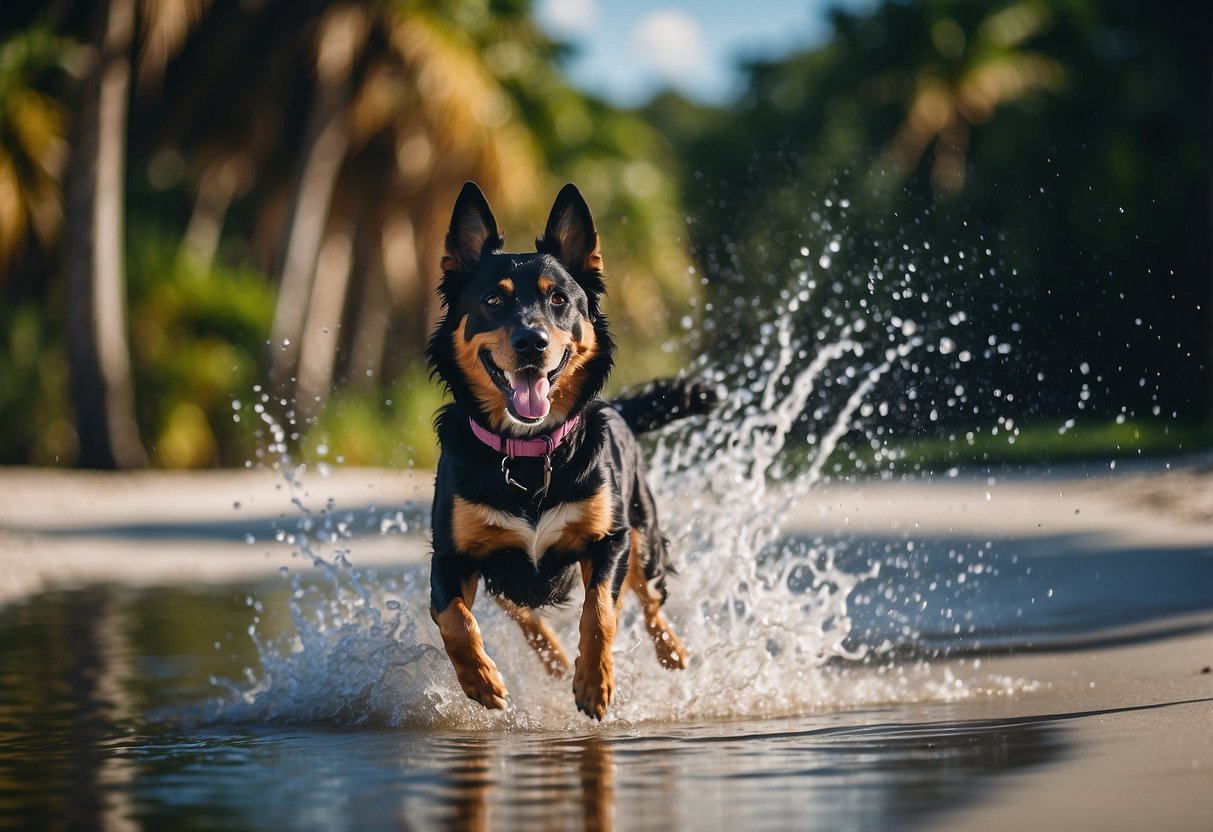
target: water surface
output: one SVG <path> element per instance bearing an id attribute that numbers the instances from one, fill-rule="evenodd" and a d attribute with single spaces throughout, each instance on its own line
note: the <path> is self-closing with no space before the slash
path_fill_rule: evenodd
<path id="1" fill-rule="evenodd" d="M 1071 725 L 1093 714 L 1046 713 L 1018 718 L 975 718 L 974 701 L 1017 697 L 1030 713 L 1034 681 L 987 675 L 984 665 L 992 653 L 1079 649 L 1083 644 L 1154 638 L 1213 624 L 1213 556 L 1198 550 L 1073 552 L 1064 540 L 1043 540 L 1017 552 L 1010 541 L 994 542 L 975 590 L 936 599 L 926 587 L 950 572 L 957 541 L 919 543 L 948 569 L 901 568 L 904 545 L 856 539 L 840 559 L 884 560 L 884 569 L 854 590 L 871 599 L 852 622 L 852 650 L 897 638 L 908 622 L 915 640 L 877 660 L 836 657 L 817 668 L 815 679 L 784 677 L 785 696 L 768 706 L 745 690 L 701 690 L 657 704 L 635 703 L 636 692 L 601 726 L 575 712 L 566 684 L 547 679 L 506 621 L 485 615 L 486 639 L 500 658 L 516 701 L 506 715 L 487 714 L 451 698 L 442 655 L 422 650 L 411 658 L 438 692 L 425 707 L 385 708 L 380 691 L 352 689 L 348 679 L 320 677 L 321 666 L 304 657 L 290 682 L 275 678 L 260 703 L 249 691 L 266 690 L 267 642 L 295 630 L 302 586 L 331 601 L 343 591 L 315 576 L 247 586 L 137 589 L 109 586 L 37 595 L 0 611 L 0 828 L 340 829 L 413 828 L 897 828 L 920 825 L 981 801 L 1016 771 L 1049 766 L 1069 756 Z M 881 601 L 883 586 L 951 605 L 948 617 Z M 344 648 L 366 662 L 365 645 L 341 645 L 348 632 L 327 643 L 329 668 L 341 666 Z M 412 567 L 378 576 L 383 584 L 406 589 L 425 571 Z M 648 672 L 625 669 L 623 681 L 653 695 Z M 717 697 L 728 719 L 689 717 Z M 416 680 L 406 681 L 396 695 L 417 695 Z M 701 679 L 728 680 L 728 674 L 701 669 Z M 646 647 L 639 632 L 621 650 Z M 981 621 L 972 632 L 945 623 Z M 799 714 L 780 714 L 796 702 Z"/>

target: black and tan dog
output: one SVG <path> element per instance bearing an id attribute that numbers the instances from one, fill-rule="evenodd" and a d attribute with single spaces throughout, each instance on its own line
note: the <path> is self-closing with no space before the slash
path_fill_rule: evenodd
<path id="1" fill-rule="evenodd" d="M 550 673 L 563 676 L 569 664 L 553 631 L 533 610 L 566 601 L 578 577 L 586 590 L 572 687 L 579 710 L 602 719 L 614 691 L 611 650 L 625 582 L 639 597 L 660 664 L 668 668 L 685 668 L 686 652 L 662 614 L 669 558 L 633 429 L 651 429 L 686 414 L 709 411 L 718 398 L 713 386 L 695 382 L 659 383 L 630 398 L 608 404 L 599 397 L 612 365 L 613 344 L 600 305 L 604 287 L 598 237 L 588 206 L 575 186 L 569 184 L 559 193 L 534 253 L 503 254 L 504 241 L 485 197 L 475 184 L 467 183 L 456 202 L 446 243 L 440 294 L 446 313 L 430 339 L 428 354 L 432 370 L 449 388 L 454 402 L 441 409 L 436 421 L 441 449 L 433 511 L 431 611 L 465 694 L 488 708 L 503 709 L 507 692 L 471 611 L 480 578 L 522 630 Z"/>

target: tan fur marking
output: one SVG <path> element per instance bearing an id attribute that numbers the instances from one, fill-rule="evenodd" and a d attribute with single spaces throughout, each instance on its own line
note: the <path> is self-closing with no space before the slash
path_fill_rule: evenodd
<path id="1" fill-rule="evenodd" d="M 571 351 L 570 362 L 576 353 L 576 345 L 570 332 L 557 328 L 549 330 L 545 330 L 549 337 L 549 348 L 555 356 L 561 356 L 567 348 Z M 568 372 L 569 368 L 567 364 L 565 370 L 557 383 L 558 385 L 563 384 Z"/>
<path id="2" fill-rule="evenodd" d="M 469 340 L 465 338 L 467 320 L 466 316 L 460 323 L 452 336 L 456 359 L 468 384 L 481 407 L 482 414 L 493 430 L 500 430 L 505 416 L 506 401 L 501 391 L 488 375 L 479 357 L 480 350 L 487 348 L 492 353 L 494 362 L 501 367 L 512 367 L 512 349 L 503 330 L 477 334 Z"/>
<path id="3" fill-rule="evenodd" d="M 565 676 L 569 668 L 569 662 L 556 634 L 545 620 L 532 610 L 518 606 L 499 596 L 496 600 L 505 612 L 518 623 L 529 645 L 536 651 L 549 675 L 558 678 Z"/>
<path id="4" fill-rule="evenodd" d="M 636 594 L 641 602 L 646 628 L 653 642 L 659 663 L 667 669 L 685 669 L 687 660 L 687 652 L 661 611 L 661 597 L 648 584 L 645 578 L 643 566 L 644 545 L 639 533 L 632 529 L 629 559 L 625 582 Z"/>
<path id="5" fill-rule="evenodd" d="M 451 660 L 462 689 L 468 697 L 490 709 L 504 709 L 507 692 L 495 665 L 484 650 L 482 637 L 477 623 L 464 597 L 456 597 L 444 610 L 435 616 L 446 651 Z"/>
<path id="6" fill-rule="evenodd" d="M 613 526 L 612 502 L 609 491 L 605 488 L 583 500 L 556 504 L 547 508 L 534 525 L 526 518 L 506 513 L 485 505 L 471 502 L 460 496 L 454 498 L 452 509 L 452 537 L 458 550 L 479 558 L 507 548 L 522 549 L 537 566 L 547 550 L 578 551 L 591 542 L 606 536 Z"/>
<path id="7" fill-rule="evenodd" d="M 603 717 L 614 692 L 613 665 L 611 649 L 616 630 L 616 609 L 612 600 L 609 582 L 604 581 L 591 588 L 592 564 L 584 559 L 581 563 L 583 582 L 586 586 L 586 594 L 579 627 L 579 654 L 575 664 L 573 689 L 578 709 L 599 720 Z"/>
<path id="8" fill-rule="evenodd" d="M 546 294 L 554 288 L 555 282 L 550 276 L 542 275 L 538 278 L 537 285 L 538 291 L 542 294 Z"/>
<path id="9" fill-rule="evenodd" d="M 605 486 L 588 498 L 579 502 L 580 514 L 564 525 L 563 531 L 552 548 L 567 551 L 573 551 L 583 548 L 587 543 L 601 539 L 609 534 L 613 525 L 613 508 L 610 491 Z"/>
<path id="10" fill-rule="evenodd" d="M 458 550 L 467 554 L 480 557 L 505 548 L 529 549 L 529 542 L 521 533 L 518 525 L 495 522 L 498 512 L 486 511 L 484 507 L 456 495 L 452 509 L 452 538 Z M 519 517 L 519 523 L 526 523 Z"/>
<path id="11" fill-rule="evenodd" d="M 597 353 L 596 334 L 592 322 L 584 319 L 582 329 L 582 338 L 578 341 L 573 340 L 571 333 L 561 333 L 564 337 L 560 350 L 571 349 L 571 355 L 557 386 L 551 395 L 553 413 L 557 414 L 561 421 L 567 418 L 569 412 L 576 402 L 585 383 L 584 367 Z"/>
<path id="12" fill-rule="evenodd" d="M 512 280 L 508 278 L 504 278 L 497 282 L 497 286 L 506 296 L 512 296 L 515 290 L 514 284 Z"/>

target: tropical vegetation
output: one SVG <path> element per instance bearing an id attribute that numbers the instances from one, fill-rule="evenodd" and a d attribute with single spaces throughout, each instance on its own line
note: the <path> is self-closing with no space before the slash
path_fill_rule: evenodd
<path id="1" fill-rule="evenodd" d="M 915 448 L 999 424 L 1042 425 L 1046 436 L 1075 418 L 1093 425 L 1130 424 L 1139 436 L 1190 436 L 1211 413 L 1210 79 L 1207 39 L 1213 12 L 1202 4 L 1152 4 L 1142 0 L 885 0 L 860 11 L 833 11 L 829 40 L 799 53 L 750 59 L 741 96 L 724 106 L 706 106 L 668 92 L 631 112 L 585 95 L 564 79 L 565 47 L 539 29 L 528 0 L 264 0 L 240 4 L 192 0 L 10 0 L 0 16 L 0 462 L 106 467 L 242 465 L 279 449 L 352 463 L 429 464 L 434 451 L 428 420 L 441 395 L 427 379 L 421 352 L 434 314 L 441 240 L 454 198 L 465 179 L 478 180 L 501 215 L 512 245 L 526 246 L 559 184 L 576 180 L 595 209 L 610 262 L 610 313 L 623 345 L 617 385 L 676 370 L 698 352 L 719 363 L 754 341 L 804 273 L 821 285 L 798 306 L 805 328 L 834 338 L 829 311 L 885 303 L 890 318 L 910 304 L 932 338 L 967 339 L 977 360 L 913 377 L 913 406 L 871 416 Z M 906 375 L 888 374 L 884 398 L 904 391 Z"/>

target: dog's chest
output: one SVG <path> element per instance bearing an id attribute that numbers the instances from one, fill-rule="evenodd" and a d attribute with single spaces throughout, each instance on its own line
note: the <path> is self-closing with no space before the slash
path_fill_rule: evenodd
<path id="1" fill-rule="evenodd" d="M 534 520 L 455 496 L 452 512 L 452 536 L 457 549 L 473 556 L 485 556 L 504 550 L 522 550 L 536 567 L 548 551 L 576 551 L 590 542 L 605 537 L 612 527 L 611 501 L 605 488 L 582 500 L 558 503 L 547 508 Z"/>

